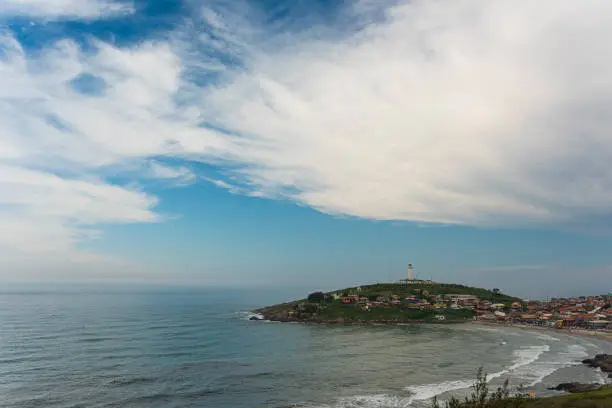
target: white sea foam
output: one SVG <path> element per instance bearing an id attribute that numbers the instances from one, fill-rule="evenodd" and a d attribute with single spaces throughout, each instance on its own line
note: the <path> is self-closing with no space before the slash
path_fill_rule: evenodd
<path id="1" fill-rule="evenodd" d="M 344 397 L 339 399 L 331 405 L 318 406 L 317 408 L 405 408 L 410 406 L 411 399 L 409 398 L 385 394 L 375 394 L 373 395 L 359 395 L 348 397 Z"/>
<path id="2" fill-rule="evenodd" d="M 339 400 L 337 405 L 333 408 L 361 408 L 365 407 L 370 408 L 406 408 L 411 401 L 407 398 L 385 394 L 377 394 L 379 395 L 356 396 L 343 398 Z"/>
<path id="3" fill-rule="evenodd" d="M 537 335 L 536 337 L 541 340 L 549 341 L 553 341 L 557 342 L 561 340 L 560 339 L 547 334 L 541 333 L 537 333 Z"/>
<path id="4" fill-rule="evenodd" d="M 589 355 L 586 348 L 581 345 L 576 344 L 568 345 L 566 352 L 561 352 L 555 355 L 555 359 L 551 361 L 544 361 L 540 360 L 531 364 L 525 365 L 516 370 L 514 370 L 512 374 L 521 379 L 523 385 L 531 387 L 543 381 L 543 379 L 562 368 L 580 364 L 580 359 Z"/>
<path id="5" fill-rule="evenodd" d="M 448 381 L 432 384 L 427 384 L 407 387 L 406 389 L 413 394 L 409 402 L 429 399 L 441 394 L 452 391 L 469 388 L 473 385 L 473 380 L 458 380 L 456 381 Z M 520 349 L 514 351 L 515 359 L 513 364 L 501 371 L 488 375 L 487 378 L 489 381 L 502 376 L 534 362 L 544 353 L 550 350 L 549 345 L 541 345 L 539 346 L 532 346 Z"/>
<path id="6" fill-rule="evenodd" d="M 596 370 L 597 382 L 600 384 L 607 384 L 608 380 L 607 379 L 607 374 L 604 374 L 599 367 Z"/>

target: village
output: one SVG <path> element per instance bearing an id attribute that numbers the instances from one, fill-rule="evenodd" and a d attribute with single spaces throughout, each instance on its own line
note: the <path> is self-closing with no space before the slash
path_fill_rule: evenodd
<path id="1" fill-rule="evenodd" d="M 476 314 L 475 319 L 479 320 L 515 324 L 523 324 L 543 327 L 566 328 L 575 328 L 591 330 L 612 331 L 612 292 L 604 295 L 594 296 L 584 296 L 573 298 L 556 298 L 546 301 L 527 300 L 520 302 L 514 302 L 509 305 L 491 305 L 484 301 L 480 302 L 474 309 Z"/>
<path id="2" fill-rule="evenodd" d="M 413 264 L 408 264 L 408 278 L 391 283 L 380 283 L 353 287 L 331 292 L 318 291 L 309 294 L 306 299 L 260 309 L 254 319 L 262 318 L 279 321 L 305 321 L 335 323 L 358 322 L 390 323 L 421 322 L 435 322 L 455 323 L 471 321 L 495 324 L 510 324 L 557 328 L 571 328 L 612 332 L 612 293 L 570 298 L 555 298 L 547 300 L 526 300 L 504 294 L 498 288 L 486 289 L 451 283 L 443 283 L 415 278 Z"/>
<path id="3" fill-rule="evenodd" d="M 339 293 L 335 292 L 327 295 L 330 301 L 340 302 L 344 305 L 351 305 L 366 313 L 377 308 L 395 308 L 437 311 L 438 319 L 443 321 L 444 310 L 472 309 L 474 315 L 473 319 L 491 322 L 562 328 L 571 327 L 595 330 L 612 330 L 612 293 L 601 295 L 570 298 L 554 298 L 546 301 L 528 300 L 496 301 L 490 298 L 498 294 L 497 290 L 490 291 L 493 296 L 480 297 L 472 294 L 450 293 L 442 294 L 430 292 L 445 286 L 429 281 L 422 281 L 423 288 L 413 287 L 407 290 L 408 295 L 398 294 L 383 295 L 361 294 L 364 289 L 360 287 L 355 288 L 350 292 Z M 309 300 L 317 300 L 317 294 L 310 294 Z"/>

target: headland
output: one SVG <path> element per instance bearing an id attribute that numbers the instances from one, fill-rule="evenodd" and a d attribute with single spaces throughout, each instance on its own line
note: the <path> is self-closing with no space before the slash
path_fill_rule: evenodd
<path id="1" fill-rule="evenodd" d="M 352 287 L 330 292 L 312 292 L 303 299 L 261 308 L 254 311 L 253 319 L 287 322 L 342 324 L 386 324 L 431 323 L 441 324 L 475 322 L 504 326 L 511 325 L 516 327 L 562 329 L 566 332 L 593 335 L 609 339 L 612 332 L 612 294 L 572 298 L 555 298 L 545 301 L 524 300 L 502 293 L 497 289 L 485 289 L 456 284 L 440 283 L 422 280 L 406 280 L 398 283 L 379 283 Z"/>
<path id="2" fill-rule="evenodd" d="M 295 322 L 357 324 L 440 323 L 462 323 L 472 321 L 475 315 L 476 307 L 481 304 L 494 305 L 511 304 L 521 299 L 503 294 L 496 290 L 490 290 L 454 284 L 446 284 L 429 281 L 412 281 L 397 283 L 380 283 L 353 287 L 330 292 L 313 292 L 303 299 L 262 308 L 254 311 L 261 319 L 284 322 Z"/>

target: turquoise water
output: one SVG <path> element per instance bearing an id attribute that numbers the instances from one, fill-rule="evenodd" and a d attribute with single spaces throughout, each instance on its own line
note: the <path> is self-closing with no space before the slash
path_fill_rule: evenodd
<path id="1" fill-rule="evenodd" d="M 283 299 L 282 294 L 272 292 L 220 290 L 56 292 L 17 292 L 0 294 L 0 407 L 292 407 L 423 407 L 432 395 L 465 392 L 478 366 L 483 365 L 496 384 L 508 378 L 516 385 L 523 383 L 540 394 L 546 394 L 545 388 L 565 380 L 605 381 L 602 374 L 578 364 L 579 360 L 600 351 L 612 352 L 610 344 L 595 340 L 569 337 L 557 332 L 536 333 L 468 325 L 452 326 L 326 326 L 248 321 L 247 310 Z"/>

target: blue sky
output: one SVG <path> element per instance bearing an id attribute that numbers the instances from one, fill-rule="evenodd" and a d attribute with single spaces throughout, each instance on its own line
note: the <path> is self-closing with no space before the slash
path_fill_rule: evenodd
<path id="1" fill-rule="evenodd" d="M 442 0 L 332 1 L 51 0 L 4 0 L 0 8 L 0 278 L 7 282 L 138 282 L 227 286 L 269 286 L 332 289 L 352 284 L 403 278 L 408 263 L 414 263 L 421 277 L 491 287 L 530 297 L 603 292 L 612 290 L 612 238 L 609 227 L 612 216 L 612 147 L 610 107 L 612 99 L 612 56 L 605 40 L 612 32 L 612 4 L 602 0 L 581 4 L 571 0 L 515 1 Z"/>

